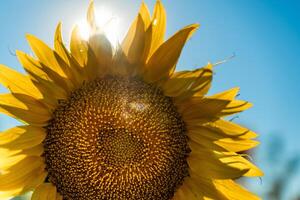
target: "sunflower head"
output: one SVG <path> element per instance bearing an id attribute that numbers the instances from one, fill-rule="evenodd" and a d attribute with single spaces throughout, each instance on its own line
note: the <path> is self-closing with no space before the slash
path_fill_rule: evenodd
<path id="1" fill-rule="evenodd" d="M 61 23 L 57 26 L 53 49 L 34 36 L 26 35 L 35 57 L 18 50 L 17 55 L 27 74 L 20 73 L 0 64 L 0 83 L 9 89 L 9 93 L 0 95 L 0 112 L 19 120 L 24 124 L 4 131 L 0 135 L 0 199 L 7 199 L 32 190 L 32 200 L 57 200 L 61 199 L 72 200 L 103 199 L 138 200 L 159 199 L 163 200 L 206 199 L 259 199 L 255 195 L 242 188 L 233 181 L 243 176 L 262 176 L 262 172 L 241 153 L 254 147 L 259 143 L 253 140 L 257 135 L 250 130 L 225 119 L 226 116 L 238 113 L 250 107 L 251 103 L 235 99 L 239 90 L 235 88 L 210 96 L 206 96 L 211 84 L 214 65 L 210 63 L 196 70 L 175 72 L 175 68 L 184 45 L 199 26 L 194 24 L 184 27 L 168 39 L 164 38 L 166 27 L 166 12 L 161 2 L 157 0 L 152 17 L 145 3 L 143 3 L 124 40 L 115 49 L 95 21 L 93 2 L 89 6 L 87 18 L 91 33 L 87 41 L 80 36 L 78 27 L 73 28 L 69 49 L 64 45 L 61 34 Z"/>

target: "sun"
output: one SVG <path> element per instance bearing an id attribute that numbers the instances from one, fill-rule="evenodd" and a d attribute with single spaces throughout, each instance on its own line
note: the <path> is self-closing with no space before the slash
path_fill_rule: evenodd
<path id="1" fill-rule="evenodd" d="M 87 23 L 83 26 L 75 26 L 72 31 L 69 48 L 63 42 L 60 22 L 56 29 L 53 49 L 32 34 L 26 36 L 35 57 L 20 50 L 15 53 L 27 74 L 19 73 L 4 65 L 0 65 L 0 83 L 10 91 L 5 94 L 0 94 L 0 112 L 19 120 L 23 124 L 0 133 L 0 199 L 8 199 L 32 191 L 32 200 L 86 200 L 90 199 L 121 200 L 196 200 L 200 199 L 235 200 L 255 200 L 260 199 L 234 181 L 241 177 L 259 177 L 263 175 L 262 171 L 247 159 L 245 152 L 259 144 L 256 140 L 257 134 L 247 128 L 227 120 L 228 116 L 242 112 L 253 105 L 247 101 L 236 99 L 240 89 L 236 87 L 214 95 L 207 95 L 212 85 L 215 64 L 209 63 L 194 70 L 176 71 L 176 66 L 184 46 L 200 26 L 194 23 L 184 27 L 169 38 L 165 39 L 166 25 L 166 12 L 161 1 L 157 0 L 152 16 L 146 4 L 142 3 L 137 16 L 131 25 L 125 38 L 116 46 L 112 36 L 118 28 L 110 25 L 115 19 L 105 8 L 99 16 L 95 15 L 93 1 L 88 8 Z"/>
<path id="2" fill-rule="evenodd" d="M 120 22 L 120 17 L 112 12 L 109 8 L 103 6 L 95 9 L 98 12 L 95 12 L 95 23 L 98 28 L 99 29 L 95 31 L 89 25 L 87 21 L 83 20 L 77 22 L 77 24 L 79 28 L 80 34 L 83 39 L 87 41 L 93 34 L 104 34 L 110 42 L 114 48 L 118 45 L 121 36 L 120 35 L 120 28 L 119 30 Z"/>

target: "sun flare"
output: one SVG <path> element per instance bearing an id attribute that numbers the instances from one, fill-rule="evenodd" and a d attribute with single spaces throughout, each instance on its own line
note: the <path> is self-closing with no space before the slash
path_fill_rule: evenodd
<path id="1" fill-rule="evenodd" d="M 87 21 L 86 20 L 82 20 L 78 22 L 77 21 L 78 28 L 79 26 L 79 31 L 82 38 L 83 39 L 87 41 L 93 34 L 104 34 L 115 49 L 120 40 L 120 29 L 119 31 L 120 18 L 119 16 L 115 14 L 106 7 L 101 7 L 98 9 L 94 9 L 98 12 L 95 12 L 95 23 L 98 29 L 94 31 L 89 25 Z"/>

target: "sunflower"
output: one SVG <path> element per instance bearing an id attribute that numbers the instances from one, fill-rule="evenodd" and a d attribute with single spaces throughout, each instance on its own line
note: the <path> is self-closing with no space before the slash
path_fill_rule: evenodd
<path id="1" fill-rule="evenodd" d="M 250 107 L 251 103 L 235 99 L 240 89 L 236 88 L 210 96 L 205 96 L 211 85 L 214 65 L 210 63 L 196 70 L 175 72 L 175 67 L 184 45 L 199 26 L 194 24 L 184 27 L 167 40 L 164 39 L 166 24 L 166 13 L 161 2 L 157 0 L 152 18 L 146 5 L 142 3 L 139 12 L 122 43 L 114 48 L 96 24 L 94 14 L 93 1 L 89 6 L 87 20 L 92 31 L 88 41 L 81 38 L 78 27 L 73 28 L 69 49 L 64 45 L 61 34 L 61 23 L 57 27 L 54 40 L 54 50 L 32 35 L 26 35 L 35 56 L 31 56 L 21 51 L 15 52 L 27 74 L 22 74 L 0 64 L 0 83 L 11 91 L 0 96 L 0 111 L 9 116 L 20 120 L 23 124 L 0 133 L 0 199 L 8 199 L 32 190 L 32 200 L 70 200 L 107 199 L 154 200 L 243 199 L 260 199 L 255 195 L 238 185 L 234 180 L 244 176 L 249 177 L 262 176 L 262 172 L 241 153 L 253 148 L 259 142 L 252 140 L 257 134 L 224 118 L 240 112 Z"/>

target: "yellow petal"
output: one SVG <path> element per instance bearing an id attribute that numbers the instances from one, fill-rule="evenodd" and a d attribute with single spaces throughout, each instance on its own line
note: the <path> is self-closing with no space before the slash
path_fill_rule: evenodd
<path id="1" fill-rule="evenodd" d="M 186 182 L 184 182 L 175 193 L 175 194 L 172 200 L 187 200 L 185 199 L 192 200 L 197 200 L 202 199 L 198 197 L 201 195 L 196 195 L 190 190 L 192 189 L 188 188 L 187 184 L 184 183 Z M 186 177 L 185 179 L 187 179 Z"/>
<path id="2" fill-rule="evenodd" d="M 17 50 L 16 53 L 17 57 L 19 61 L 22 65 L 25 70 L 25 71 L 29 73 L 29 75 L 34 74 L 46 80 L 51 80 L 47 74 L 42 70 L 42 67 L 39 62 L 27 54 L 21 51 Z"/>
<path id="3" fill-rule="evenodd" d="M 87 21 L 92 30 L 95 30 L 96 28 L 96 23 L 94 9 L 94 2 L 95 1 L 91 0 L 89 6 L 88 5 L 87 17 Z"/>
<path id="4" fill-rule="evenodd" d="M 228 104 L 224 110 L 223 109 L 219 116 L 223 117 L 226 116 L 238 113 L 248 109 L 253 106 L 252 105 L 252 104 L 246 101 L 238 100 L 234 100 L 232 101 Z"/>
<path id="5" fill-rule="evenodd" d="M 174 73 L 170 78 L 163 83 L 162 88 L 166 96 L 175 97 L 175 102 L 181 101 L 188 98 L 192 96 L 197 92 L 200 93 L 199 89 L 203 95 L 208 91 L 210 84 L 212 80 L 212 74 L 213 74 L 211 69 L 207 67 L 205 67 L 192 71 L 183 71 Z"/>
<path id="6" fill-rule="evenodd" d="M 87 67 L 86 69 L 88 77 L 89 75 L 90 80 L 92 80 L 98 76 L 104 75 L 112 64 L 112 48 L 111 44 L 105 35 L 101 33 L 98 29 L 96 22 L 94 10 L 94 1 L 91 1 L 88 8 L 87 16 L 87 20 L 90 27 L 91 31 L 88 43 L 87 56 L 88 56 L 87 61 Z"/>
<path id="7" fill-rule="evenodd" d="M 25 158 L 16 164 L 12 166 L 4 173 L 0 175 L 0 191 L 8 190 L 8 191 L 16 188 L 23 187 L 28 187 L 28 184 L 30 184 L 30 180 L 35 180 L 35 177 L 38 177 L 39 173 L 42 173 L 41 169 L 44 169 L 44 162 L 41 157 L 38 157 L 30 156 Z"/>
<path id="8" fill-rule="evenodd" d="M 257 167 L 249 161 L 238 154 L 233 152 L 227 152 L 226 154 L 231 156 L 229 157 L 225 157 L 220 159 L 220 160 L 228 165 L 229 165 L 236 168 L 240 168 L 241 170 L 245 169 L 249 169 L 244 175 L 244 176 L 251 177 L 263 176 L 263 172 Z"/>
<path id="9" fill-rule="evenodd" d="M 1 152 L 0 159 L 0 174 L 6 172 L 4 171 L 9 171 L 9 167 L 10 168 L 26 158 L 31 156 L 37 157 L 41 156 L 44 151 L 43 144 L 38 144 L 38 145 L 25 149 L 15 149 L 17 150 L 12 149 L 0 148 L 0 154 Z"/>
<path id="10" fill-rule="evenodd" d="M 32 35 L 26 35 L 26 37 L 30 46 L 35 54 L 42 63 L 50 68 L 61 76 L 65 78 L 67 78 L 67 77 L 64 71 L 61 66 L 57 63 L 57 55 L 54 54 L 56 53 L 42 41 Z"/>
<path id="11" fill-rule="evenodd" d="M 184 182 L 187 186 L 193 193 L 197 198 L 198 199 L 210 198 L 211 199 L 225 200 L 224 196 L 217 191 L 211 179 L 201 177 L 194 173 L 194 171 L 190 170 L 190 177 L 187 177 Z"/>
<path id="12" fill-rule="evenodd" d="M 0 154 L 1 152 L 0 159 L 0 174 L 7 170 L 7 169 L 23 160 L 28 156 L 24 154 L 18 154 L 22 151 L 20 150 L 13 150 L 13 151 L 5 149 L 0 149 Z"/>
<path id="13" fill-rule="evenodd" d="M 70 77 L 73 84 L 77 86 L 77 87 L 80 86 L 85 78 L 85 74 L 83 69 L 78 64 L 71 56 L 69 52 L 66 48 L 63 42 L 61 31 L 61 24 L 60 22 L 57 26 L 55 34 L 54 44 L 55 50 L 58 54 L 69 67 L 68 67 L 70 71 L 69 72 Z"/>
<path id="14" fill-rule="evenodd" d="M 141 62 L 142 56 L 144 50 L 145 40 L 145 25 L 141 14 L 139 13 L 138 15 L 131 26 L 127 34 L 122 43 L 122 48 L 130 64 L 137 64 Z"/>
<path id="15" fill-rule="evenodd" d="M 212 130 L 220 132 L 229 136 L 236 137 L 238 137 L 242 139 L 252 139 L 258 136 L 257 135 L 257 134 L 250 130 L 232 122 L 221 119 L 210 123 L 205 124 L 204 126 Z"/>
<path id="16" fill-rule="evenodd" d="M 224 138 L 222 139 L 218 139 L 220 140 L 213 142 L 215 143 L 227 150 L 229 151 L 238 152 L 245 151 L 253 148 L 259 144 L 259 142 L 258 141 L 250 140 L 240 139 L 228 138 Z"/>
<path id="17" fill-rule="evenodd" d="M 151 37 L 149 39 L 149 31 L 147 31 L 151 23 L 151 19 L 149 11 L 147 5 L 142 1 L 138 15 L 130 27 L 125 38 L 124 39 L 121 46 L 122 56 L 121 62 L 125 63 L 127 64 L 122 66 L 126 68 L 126 73 L 133 76 L 137 74 L 141 74 L 142 70 L 143 70 L 143 66 L 146 60 L 150 49 Z M 148 45 L 146 50 L 146 44 Z"/>
<path id="18" fill-rule="evenodd" d="M 0 148 L 12 149 L 16 150 L 17 149 L 25 149 L 30 148 L 42 143 L 42 142 L 45 138 L 46 134 L 44 128 L 31 126 L 30 125 L 27 125 L 23 126 L 18 126 L 7 130 L 1 133 L 0 134 Z"/>
<path id="19" fill-rule="evenodd" d="M 144 69 L 145 71 L 145 64 L 149 61 L 147 60 L 151 57 L 150 53 L 152 41 L 153 31 L 153 24 L 151 23 L 149 27 L 146 30 L 144 36 L 144 48 L 141 60 L 142 63 L 140 71 L 142 75 L 143 71 Z"/>
<path id="20" fill-rule="evenodd" d="M 166 20 L 167 22 L 166 16 L 166 12 L 164 7 L 160 0 L 158 0 L 155 5 L 154 10 L 152 22 L 153 27 L 150 51 L 149 52 L 149 53 L 151 56 L 164 41 L 165 34 L 166 30 Z"/>
<path id="21" fill-rule="evenodd" d="M 55 33 L 54 42 L 54 46 L 55 50 L 62 59 L 68 64 L 69 64 L 69 62 L 68 55 L 67 55 L 65 50 L 64 48 L 62 36 L 61 31 L 62 24 L 60 22 L 57 26 Z"/>
<path id="22" fill-rule="evenodd" d="M 85 66 L 87 62 L 88 46 L 87 42 L 83 40 L 80 36 L 79 27 L 77 26 L 75 26 L 72 31 L 71 37 L 70 48 L 72 56 L 74 56 L 74 57 L 81 67 L 83 67 Z"/>
<path id="23" fill-rule="evenodd" d="M 32 80 L 33 85 L 38 89 L 42 96 L 41 102 L 42 102 L 49 107 L 49 109 L 55 110 L 53 109 L 55 109 L 57 105 L 57 101 L 58 97 L 57 97 L 56 93 L 64 93 L 64 96 L 67 96 L 66 91 L 61 88 L 57 85 L 53 91 L 54 91 L 54 93 L 46 90 L 44 84 L 49 82 L 53 83 L 47 74 L 41 68 L 43 67 L 35 59 L 21 51 L 16 51 L 17 56 L 20 62 L 23 66 L 25 70 L 29 75 Z"/>
<path id="24" fill-rule="evenodd" d="M 231 180 L 213 180 L 214 184 L 218 191 L 220 191 L 225 197 L 226 195 L 226 199 L 231 200 L 242 200 L 240 199 L 247 200 L 259 200 L 260 198 L 252 193 L 251 193 L 240 186 L 233 181 Z"/>
<path id="25" fill-rule="evenodd" d="M 98 76 L 102 76 L 106 73 L 107 73 L 109 67 L 111 67 L 112 63 L 112 47 L 110 42 L 105 35 L 101 33 L 98 33 L 93 35 L 89 38 L 89 42 L 88 57 L 87 63 L 86 70 L 91 80 Z"/>
<path id="26" fill-rule="evenodd" d="M 193 89 L 193 91 L 195 91 L 193 96 L 198 97 L 202 97 L 207 94 L 208 90 L 210 89 L 211 83 L 213 77 L 212 74 L 208 73 L 203 77 L 206 79 L 200 79 L 194 83 L 192 87 Z M 211 71 L 213 71 L 213 64 L 209 63 L 204 67 L 207 69 Z"/>
<path id="27" fill-rule="evenodd" d="M 218 142 L 219 141 L 215 141 L 210 138 L 202 136 L 200 133 L 191 133 L 189 130 L 189 135 L 188 135 L 190 139 L 189 144 L 189 146 L 194 153 L 201 153 L 207 149 L 220 152 L 227 150 L 229 151 L 234 150 L 236 150 L 234 145 L 238 146 L 239 148 L 239 141 L 237 141 L 230 145 L 226 146 L 222 144 L 221 145 L 217 144 Z M 231 152 L 222 152 L 227 156 L 220 157 L 219 155 L 218 159 L 222 162 L 229 166 L 234 168 L 239 169 L 242 171 L 245 170 L 249 170 L 242 175 L 247 176 L 261 176 L 263 175 L 262 171 L 257 168 L 257 167 L 237 153 Z"/>
<path id="28" fill-rule="evenodd" d="M 22 191 L 22 188 L 18 188 L 8 191 L 0 191 L 0 199 L 3 200 L 10 200 L 16 196 L 19 195 L 21 195 Z"/>
<path id="29" fill-rule="evenodd" d="M 192 97 L 186 101 L 177 105 L 178 106 L 178 110 L 182 115 L 182 117 L 186 120 L 187 124 L 188 125 L 193 123 L 188 123 L 189 120 L 193 120 L 197 119 L 200 120 L 201 118 L 212 119 L 214 118 L 228 105 L 229 101 L 225 100 L 217 99 L 213 99 L 197 97 Z"/>
<path id="30" fill-rule="evenodd" d="M 194 24 L 195 25 L 191 25 L 184 28 L 178 32 L 159 47 L 154 53 L 149 60 L 145 68 L 144 79 L 148 82 L 155 82 L 165 78 L 168 78 L 170 74 L 172 74 L 175 68 L 175 66 L 178 60 L 185 43 L 195 31 L 198 27 L 198 25 Z"/>
<path id="31" fill-rule="evenodd" d="M 45 183 L 43 184 L 42 184 L 35 189 L 32 195 L 32 200 L 57 200 L 58 193 L 57 192 L 56 188 L 53 184 L 49 183 Z"/>
<path id="32" fill-rule="evenodd" d="M 22 74 L 7 67 L 3 65 L 0 65 L 0 82 L 4 87 L 8 88 L 11 92 L 18 93 L 22 94 L 29 95 L 36 98 L 42 98 L 42 96 L 38 89 L 36 88 L 30 80 L 30 78 Z"/>
<path id="33" fill-rule="evenodd" d="M 223 92 L 210 96 L 210 98 L 214 98 L 228 100 L 232 100 L 238 95 L 239 89 L 240 88 L 236 87 L 234 88 L 233 88 Z"/>
<path id="34" fill-rule="evenodd" d="M 24 149 L 18 154 L 24 154 L 30 156 L 41 156 L 44 152 L 44 145 L 41 143 L 37 145 L 30 148 Z"/>
<path id="35" fill-rule="evenodd" d="M 194 152 L 192 151 L 189 156 L 188 158 L 188 162 L 190 169 L 192 169 L 198 176 L 206 178 L 227 179 L 233 179 L 238 178 L 244 175 L 249 169 L 245 169 L 235 168 L 224 163 L 219 160 L 221 156 L 216 154 L 215 152 L 202 149 L 204 150 L 202 151 Z M 223 157 L 228 157 L 230 156 L 223 155 Z"/>
<path id="36" fill-rule="evenodd" d="M 43 101 L 47 103 L 51 108 L 53 110 L 57 107 L 59 99 L 60 100 L 67 99 L 69 95 L 68 94 L 64 89 L 55 83 L 56 82 L 46 80 L 39 77 L 34 74 L 32 74 L 32 77 L 36 80 L 33 80 L 34 85 L 40 90 L 44 97 Z"/>
<path id="37" fill-rule="evenodd" d="M 70 92 L 74 87 L 72 83 L 69 79 L 69 78 L 73 78 L 71 76 L 70 70 L 66 63 L 61 59 L 57 53 L 50 48 L 42 41 L 32 35 L 27 35 L 27 39 L 29 43 L 29 44 L 41 63 L 42 67 L 42 70 L 46 72 L 50 78 L 67 91 Z"/>
<path id="38" fill-rule="evenodd" d="M 242 139 L 239 137 L 229 137 L 225 135 L 220 132 L 215 131 L 205 127 L 199 126 L 188 125 L 188 136 L 193 140 L 198 143 L 203 145 L 206 146 L 210 145 L 211 146 L 215 146 L 212 144 L 215 144 L 223 148 L 223 150 L 238 152 L 244 151 L 253 148 L 259 144 L 259 142 L 253 140 L 247 139 Z M 205 142 L 208 144 L 203 144 Z"/>
<path id="39" fill-rule="evenodd" d="M 26 122 L 33 125 L 42 126 L 46 125 L 49 119 L 50 121 L 51 118 L 51 114 L 50 114 L 48 109 L 46 108 L 40 103 L 35 99 L 29 96 L 27 96 L 23 94 L 12 94 L 8 93 L 10 94 L 1 94 L 0 97 L 0 112 L 4 113 L 19 120 Z"/>
<path id="40" fill-rule="evenodd" d="M 120 44 L 117 44 L 116 51 L 113 57 L 112 64 L 112 65 L 113 66 L 109 67 L 108 72 L 110 74 L 124 76 L 128 75 L 128 69 L 132 66 L 127 59 L 127 57 L 123 51 L 123 50 Z"/>
<path id="41" fill-rule="evenodd" d="M 127 56 L 128 60 L 131 64 L 138 64 L 141 62 L 141 58 L 143 53 L 145 42 L 145 33 L 144 28 L 145 30 L 145 25 L 141 15 L 139 14 L 137 18 L 136 25 L 136 27 L 133 39 L 128 50 Z"/>
<path id="42" fill-rule="evenodd" d="M 147 6 L 143 1 L 140 7 L 139 14 L 140 14 L 145 25 L 145 31 L 148 28 L 151 22 L 151 18 L 149 10 Z"/>

